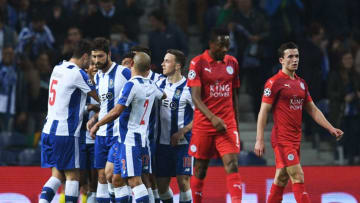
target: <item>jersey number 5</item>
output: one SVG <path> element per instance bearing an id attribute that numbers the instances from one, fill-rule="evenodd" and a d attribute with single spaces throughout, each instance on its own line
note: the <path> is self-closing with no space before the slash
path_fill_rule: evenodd
<path id="1" fill-rule="evenodd" d="M 145 110 L 143 115 L 141 119 L 140 125 L 145 125 L 145 122 L 144 117 L 147 111 L 148 105 L 149 104 L 149 100 L 147 98 L 144 103 Z"/>
<path id="2" fill-rule="evenodd" d="M 49 99 L 49 103 L 51 106 L 54 105 L 56 97 L 56 91 L 54 86 L 56 86 L 58 82 L 57 80 L 52 80 L 50 87 Z"/>

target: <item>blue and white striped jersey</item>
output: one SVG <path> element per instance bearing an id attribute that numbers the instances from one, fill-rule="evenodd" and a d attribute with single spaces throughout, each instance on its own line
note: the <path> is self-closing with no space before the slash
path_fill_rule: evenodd
<path id="1" fill-rule="evenodd" d="M 146 139 L 149 122 L 150 113 L 155 99 L 159 99 L 163 96 L 163 92 L 150 80 L 146 78 L 139 76 L 135 76 L 128 81 L 125 85 L 121 93 L 121 96 L 118 103 L 127 107 L 130 112 L 128 121 L 126 125 L 121 124 L 119 142 L 131 146 L 140 146 L 145 147 L 145 143 Z"/>
<path id="2" fill-rule="evenodd" d="M 94 86 L 86 73 L 75 64 L 64 60 L 61 64 L 55 66 L 50 78 L 48 106 L 48 112 L 45 125 L 44 124 L 43 133 L 64 136 L 73 136 L 80 137 L 79 133 L 83 118 L 83 110 L 85 105 L 87 93 L 96 88 Z"/>
<path id="3" fill-rule="evenodd" d="M 116 64 L 114 61 L 108 71 L 104 73 L 100 70 L 96 73 L 95 78 L 96 87 L 100 100 L 100 109 L 98 119 L 100 120 L 113 108 L 120 97 L 121 90 L 126 82 L 131 78 L 131 70 L 123 66 Z M 105 125 L 101 126 L 97 132 L 97 136 L 119 136 L 119 120 L 121 120 L 121 117 Z"/>
<path id="4" fill-rule="evenodd" d="M 151 140 L 156 139 L 157 126 L 159 121 L 158 118 L 158 113 L 159 107 L 158 102 L 155 101 L 152 108 L 149 121 L 148 135 L 148 139 Z M 161 75 L 150 70 L 150 71 L 147 77 L 146 78 L 151 80 L 154 83 L 160 79 Z"/>
<path id="5" fill-rule="evenodd" d="M 84 133 L 85 139 L 85 143 L 88 144 L 93 144 L 95 143 L 95 139 L 93 139 L 90 135 L 89 131 L 86 128 L 86 123 L 94 116 L 95 112 L 93 111 L 88 112 L 86 107 L 84 110 L 85 111 L 84 114 L 83 124 L 81 130 L 83 134 L 81 134 L 82 137 Z M 89 96 L 87 96 L 86 102 L 86 106 L 90 104 L 98 104 L 98 102 L 96 100 Z"/>
<path id="6" fill-rule="evenodd" d="M 183 76 L 181 80 L 173 84 L 169 82 L 167 78 L 161 79 L 155 84 L 166 93 L 167 97 L 166 99 L 162 100 L 160 107 L 160 119 L 158 135 L 159 143 L 168 145 L 170 144 L 171 136 L 175 133 L 180 129 L 189 124 L 193 119 L 193 114 L 194 106 L 192 101 L 190 88 L 187 85 L 187 79 Z M 179 142 L 178 144 L 189 144 L 190 139 L 191 135 L 191 131 L 185 134 L 185 139 Z"/>

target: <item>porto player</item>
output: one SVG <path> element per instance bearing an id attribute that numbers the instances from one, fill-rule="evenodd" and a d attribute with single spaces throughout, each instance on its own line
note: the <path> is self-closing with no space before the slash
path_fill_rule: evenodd
<path id="1" fill-rule="evenodd" d="M 304 80 L 297 76 L 294 72 L 298 69 L 299 59 L 299 52 L 296 44 L 289 42 L 281 45 L 278 50 L 279 58 L 282 68 L 279 72 L 268 80 L 265 85 L 260 112 L 258 117 L 256 142 L 254 150 L 257 156 L 262 156 L 264 153 L 264 130 L 269 112 L 272 108 L 274 123 L 271 140 L 275 155 L 276 167 L 276 171 L 274 181 L 268 199 L 268 203 L 280 203 L 282 200 L 283 191 L 290 178 L 296 201 L 299 203 L 306 203 L 310 202 L 309 195 L 305 192 L 304 183 L 304 174 L 300 164 L 300 152 L 301 130 L 303 108 L 307 111 L 312 118 L 321 126 L 328 130 L 330 134 L 340 139 L 343 134 L 341 130 L 334 128 L 326 119 L 320 110 L 315 106 L 309 93 L 308 88 Z"/>
<path id="2" fill-rule="evenodd" d="M 237 156 L 240 150 L 240 143 L 237 125 L 238 107 L 238 91 L 240 86 L 238 62 L 234 57 L 225 54 L 229 49 L 229 33 L 225 30 L 216 28 L 211 32 L 209 44 L 209 49 L 202 54 L 196 57 L 191 61 L 190 68 L 188 75 L 188 86 L 190 86 L 192 91 L 192 99 L 196 108 L 194 114 L 192 136 L 188 154 L 195 158 L 194 167 L 194 176 L 191 177 L 191 187 L 194 203 L 201 202 L 203 184 L 208 166 L 209 160 L 214 157 L 221 156 L 227 175 L 227 186 L 232 198 L 232 202 L 241 202 L 241 198 L 242 194 L 240 176 L 238 172 L 238 161 Z"/>

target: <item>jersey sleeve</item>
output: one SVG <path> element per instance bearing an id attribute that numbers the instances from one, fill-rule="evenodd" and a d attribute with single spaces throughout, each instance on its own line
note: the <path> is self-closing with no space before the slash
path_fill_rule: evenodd
<path id="1" fill-rule="evenodd" d="M 188 85 L 189 87 L 196 86 L 201 86 L 201 80 L 200 76 L 201 70 L 201 66 L 198 59 L 194 58 L 190 63 L 190 65 L 188 75 Z"/>
<path id="2" fill-rule="evenodd" d="M 157 99 L 161 99 L 163 97 L 164 93 L 165 92 L 161 89 L 155 84 L 154 83 L 155 93 L 155 98 Z"/>
<path id="3" fill-rule="evenodd" d="M 77 75 L 76 73 L 74 80 L 75 86 L 79 88 L 79 89 L 85 93 L 87 93 L 93 90 L 95 90 L 95 86 L 92 82 L 91 80 L 86 73 L 86 72 L 81 69 L 80 69 L 78 73 Z"/>
<path id="4" fill-rule="evenodd" d="M 236 70 L 234 72 L 235 76 L 234 74 L 233 87 L 236 88 L 240 88 L 240 70 L 239 65 L 237 61 L 235 61 L 234 69 Z"/>
<path id="5" fill-rule="evenodd" d="M 130 81 L 127 81 L 121 91 L 120 100 L 119 98 L 118 104 L 128 107 L 132 101 L 135 95 L 134 87 L 134 83 Z"/>
<path id="6" fill-rule="evenodd" d="M 303 82 L 305 85 L 305 102 L 303 103 L 307 103 L 313 101 L 311 96 L 309 90 L 308 86 L 304 80 Z"/>
<path id="7" fill-rule="evenodd" d="M 265 83 L 264 90 L 262 98 L 262 102 L 270 104 L 273 104 L 275 100 L 278 93 L 277 86 L 275 83 L 276 81 L 270 79 Z"/>
<path id="8" fill-rule="evenodd" d="M 191 105 L 191 106 L 194 111 L 195 107 L 192 100 L 191 92 L 191 88 L 186 88 L 185 96 L 187 104 Z"/>

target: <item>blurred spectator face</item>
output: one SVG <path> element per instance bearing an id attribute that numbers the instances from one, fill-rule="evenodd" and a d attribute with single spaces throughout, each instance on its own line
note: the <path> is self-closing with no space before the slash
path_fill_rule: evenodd
<path id="1" fill-rule="evenodd" d="M 163 69 L 163 74 L 167 76 L 170 76 L 174 74 L 176 70 L 175 67 L 176 69 L 176 64 L 177 64 L 175 60 L 175 56 L 173 54 L 167 53 L 164 58 L 164 60 L 162 64 L 161 65 Z"/>
<path id="2" fill-rule="evenodd" d="M 46 20 L 35 20 L 37 21 L 32 21 L 32 25 L 34 30 L 37 32 L 42 32 L 44 31 L 45 21 Z"/>
<path id="3" fill-rule="evenodd" d="M 43 53 L 39 55 L 35 62 L 36 66 L 40 72 L 41 73 L 49 73 L 51 72 L 51 68 L 50 61 L 48 54 L 44 53 Z"/>
<path id="4" fill-rule="evenodd" d="M 124 58 L 121 63 L 121 65 L 131 69 L 132 64 L 133 60 L 132 58 Z"/>
<path id="5" fill-rule="evenodd" d="M 354 63 L 352 54 L 350 53 L 345 53 L 342 57 L 342 64 L 344 68 L 348 70 L 352 68 Z"/>
<path id="6" fill-rule="evenodd" d="M 91 59 L 94 63 L 97 69 L 102 70 L 106 69 L 107 65 L 108 67 L 110 56 L 110 54 L 107 54 L 103 51 L 98 51 L 96 50 L 91 52 Z"/>
<path id="7" fill-rule="evenodd" d="M 113 0 L 100 0 L 99 5 L 105 12 L 108 12 L 113 8 L 114 4 Z"/>
<path id="8" fill-rule="evenodd" d="M 226 36 L 218 36 L 217 40 L 209 43 L 210 51 L 215 60 L 220 61 L 221 61 L 224 59 L 225 55 L 229 50 L 230 44 L 230 39 L 228 35 Z"/>
<path id="9" fill-rule="evenodd" d="M 71 28 L 68 31 L 68 37 L 67 37 L 70 43 L 76 43 L 81 40 L 82 36 L 79 29 L 75 27 Z"/>
<path id="10" fill-rule="evenodd" d="M 12 65 L 14 61 L 14 51 L 12 47 L 5 47 L 4 49 L 3 47 L 2 54 L 2 63 L 5 65 Z"/>
<path id="11" fill-rule="evenodd" d="M 86 70 L 88 74 L 89 74 L 91 78 L 94 78 L 95 75 L 98 70 L 96 67 L 95 63 L 91 60 L 90 64 L 87 70 Z"/>

